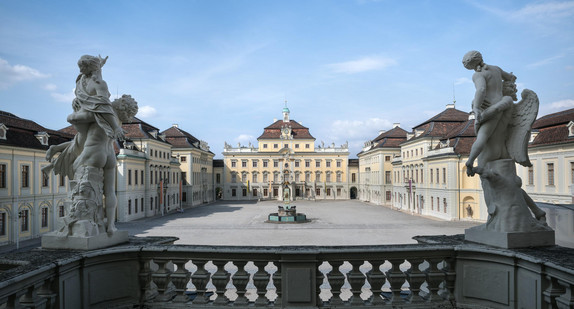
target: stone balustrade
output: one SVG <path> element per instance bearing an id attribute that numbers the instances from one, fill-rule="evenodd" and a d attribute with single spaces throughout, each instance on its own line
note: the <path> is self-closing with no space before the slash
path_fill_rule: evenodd
<path id="1" fill-rule="evenodd" d="M 26 254 L 13 254 L 5 257 L 4 270 L 0 274 L 0 308 L 96 308 L 140 306 L 147 308 L 209 307 L 214 308 L 245 308 L 249 307 L 362 308 L 572 308 L 574 304 L 574 250 L 556 246 L 547 248 L 507 250 L 465 243 L 459 238 L 434 238 L 429 236 L 416 238 L 422 244 L 404 245 L 325 247 L 312 246 L 260 247 L 171 245 L 174 239 L 132 239 L 132 243 L 98 251 L 80 252 L 39 250 Z"/>

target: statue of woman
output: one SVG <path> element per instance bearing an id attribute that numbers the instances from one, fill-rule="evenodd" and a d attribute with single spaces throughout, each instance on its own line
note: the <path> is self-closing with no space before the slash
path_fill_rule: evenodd
<path id="1" fill-rule="evenodd" d="M 137 113 L 137 103 L 129 96 L 123 96 L 121 100 L 115 100 L 113 106 L 109 99 L 110 94 L 106 83 L 103 79 L 101 69 L 108 58 L 85 55 L 77 62 L 81 72 L 76 81 L 76 97 L 73 102 L 74 112 L 68 116 L 68 122 L 72 124 L 78 132 L 72 141 L 51 147 L 47 152 L 46 159 L 50 161 L 56 153 L 62 153 L 52 163 L 55 173 L 66 175 L 70 179 L 80 179 L 86 174 L 103 173 L 103 194 L 105 198 L 105 205 L 106 231 L 110 236 L 115 230 L 115 217 L 117 200 L 115 195 L 116 157 L 113 144 L 116 139 L 124 139 L 124 134 L 121 127 L 122 120 L 126 121 Z"/>

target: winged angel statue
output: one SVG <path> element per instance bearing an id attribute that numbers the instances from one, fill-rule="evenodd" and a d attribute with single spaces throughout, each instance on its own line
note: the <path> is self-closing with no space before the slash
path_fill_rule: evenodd
<path id="1" fill-rule="evenodd" d="M 480 175 L 489 215 L 486 225 L 487 229 L 508 232 L 528 231 L 547 228 L 545 221 L 545 214 L 521 188 L 521 179 L 516 175 L 515 162 L 525 166 L 532 166 L 528 156 L 528 145 L 531 127 L 537 116 L 539 104 L 538 96 L 532 91 L 525 88 L 521 95 L 522 99 L 517 103 L 515 80 L 516 76 L 503 70 L 497 66 L 485 64 L 481 54 L 477 51 L 470 51 L 463 58 L 463 64 L 465 68 L 475 71 L 472 78 L 476 88 L 475 96 L 472 103 L 472 107 L 475 117 L 475 130 L 477 137 L 471 149 L 466 166 L 468 176 Z M 533 218 L 528 209 L 533 213 L 536 219 Z M 474 166 L 475 159 L 478 164 Z"/>

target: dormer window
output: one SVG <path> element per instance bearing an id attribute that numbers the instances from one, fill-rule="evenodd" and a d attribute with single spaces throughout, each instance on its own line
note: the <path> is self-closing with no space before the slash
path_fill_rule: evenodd
<path id="1" fill-rule="evenodd" d="M 574 137 L 574 121 L 570 121 L 567 125 L 568 129 L 568 137 Z"/>
<path id="2" fill-rule="evenodd" d="M 149 131 L 149 134 L 153 136 L 153 137 L 157 139 L 158 135 L 158 130 L 151 130 L 153 131 Z"/>
<path id="3" fill-rule="evenodd" d="M 48 146 L 49 136 L 46 132 L 38 132 L 35 136 L 40 142 L 42 146 Z"/>
<path id="4" fill-rule="evenodd" d="M 5 140 L 6 140 L 6 133 L 8 129 L 3 123 L 0 123 L 0 139 Z"/>
<path id="5" fill-rule="evenodd" d="M 164 134 L 160 134 L 159 137 L 161 140 L 165 142 L 166 140 L 166 135 Z"/>
<path id="6" fill-rule="evenodd" d="M 529 142 L 530 143 L 534 142 L 535 138 L 538 136 L 539 132 L 538 130 L 533 130 L 532 132 L 531 130 Z M 572 127 L 571 125 L 568 129 L 569 131 L 569 137 L 574 136 L 573 134 L 572 136 Z"/>

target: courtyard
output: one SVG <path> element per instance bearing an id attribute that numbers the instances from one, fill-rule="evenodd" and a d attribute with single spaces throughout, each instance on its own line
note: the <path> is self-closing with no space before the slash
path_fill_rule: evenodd
<path id="1" fill-rule="evenodd" d="M 480 224 L 479 222 L 463 221 L 443 221 L 410 214 L 397 210 L 352 200 L 346 201 L 297 201 L 291 204 L 297 206 L 297 213 L 304 213 L 311 222 L 306 223 L 286 224 L 266 223 L 268 213 L 277 212 L 278 201 L 242 202 L 220 201 L 163 216 L 116 224 L 119 229 L 128 231 L 131 236 L 175 236 L 180 239 L 175 244 L 207 245 L 281 246 L 286 245 L 317 245 L 330 246 L 401 244 L 417 243 L 411 237 L 419 235 L 446 235 L 463 234 L 465 229 Z"/>

